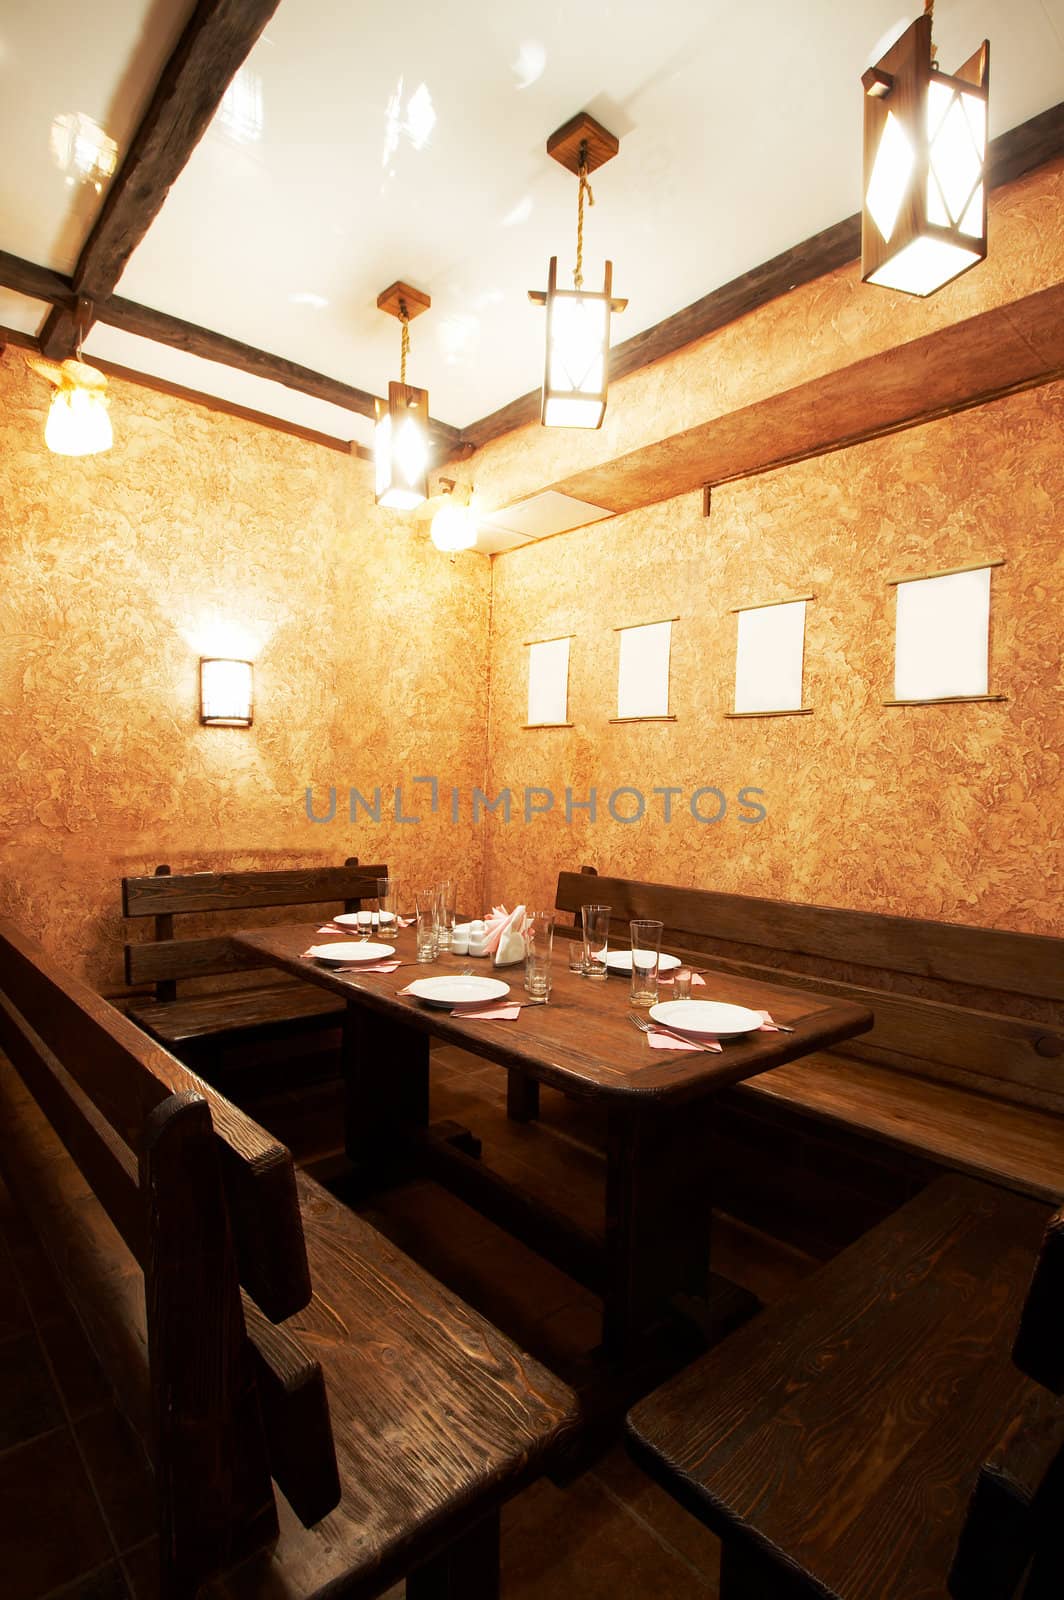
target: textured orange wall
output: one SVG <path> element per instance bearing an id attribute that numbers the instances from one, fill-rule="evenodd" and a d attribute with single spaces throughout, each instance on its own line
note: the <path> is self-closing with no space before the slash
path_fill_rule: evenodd
<path id="1" fill-rule="evenodd" d="M 491 788 L 548 785 L 559 795 L 555 814 L 492 831 L 489 884 L 492 894 L 552 905 L 556 872 L 588 862 L 613 875 L 1064 935 L 1064 706 L 1061 650 L 1064 585 L 1064 386 L 1058 383 L 894 436 L 714 490 L 711 519 L 702 518 L 701 496 L 687 496 L 500 556 L 494 562 Z M 1009 695 L 1007 703 L 892 708 L 894 595 L 885 579 L 1005 556 L 992 578 L 991 690 Z M 736 623 L 729 607 L 814 591 L 807 618 L 805 694 L 813 716 L 731 721 Z M 672 723 L 608 725 L 616 708 L 617 626 L 675 616 L 671 682 Z M 570 730 L 526 731 L 527 641 L 571 632 Z M 648 814 L 640 824 L 617 824 L 606 815 L 606 796 L 621 783 L 646 791 Z M 685 807 L 693 788 L 715 784 L 730 797 L 721 823 L 701 826 Z M 566 826 L 560 812 L 567 783 L 578 800 L 599 789 L 599 820 Z M 744 825 L 733 797 L 744 784 L 764 788 L 768 820 Z M 680 786 L 686 794 L 669 826 L 651 789 Z"/>
<path id="2" fill-rule="evenodd" d="M 462 555 L 453 566 L 407 525 L 374 509 L 365 464 L 287 436 L 125 383 L 111 382 L 116 446 L 106 455 L 79 461 L 50 455 L 42 444 L 48 388 L 12 349 L 0 358 L 0 906 L 106 991 L 121 982 L 120 876 L 169 860 L 175 871 L 227 864 L 237 868 L 383 859 L 413 878 L 459 868 L 462 900 L 479 897 L 484 837 L 431 813 L 421 789 L 419 825 L 343 821 L 346 787 L 382 785 L 385 820 L 394 782 L 425 774 L 467 788 L 484 774 L 490 566 L 482 556 Z M 198 656 L 228 651 L 225 629 L 240 626 L 257 661 L 255 726 L 249 731 L 199 727 Z M 318 827 L 305 819 L 305 787 L 313 784 L 319 810 L 332 783 L 341 788 L 336 822 Z"/>

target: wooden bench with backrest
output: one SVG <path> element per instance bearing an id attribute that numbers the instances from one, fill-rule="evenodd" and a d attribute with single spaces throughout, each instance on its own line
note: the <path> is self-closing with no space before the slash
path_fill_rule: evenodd
<path id="1" fill-rule="evenodd" d="M 786 902 L 604 877 L 587 870 L 559 874 L 558 911 L 576 914 L 591 899 L 612 905 L 611 938 L 626 947 L 630 918 L 654 918 L 664 923 L 663 946 L 703 968 L 853 999 L 875 1011 L 874 1029 L 837 1047 L 803 1058 L 727 1091 L 726 1105 L 774 1108 L 882 1142 L 928 1163 L 924 1181 L 941 1168 L 959 1170 L 1050 1201 L 1064 1194 L 1064 939 Z"/>
<path id="2" fill-rule="evenodd" d="M 182 1600 L 199 1592 L 245 1600 L 265 1594 L 373 1596 L 406 1574 L 409 1600 L 497 1596 L 499 1506 L 541 1472 L 574 1424 L 575 1401 L 570 1391 L 305 1175 L 296 1174 L 288 1151 L 103 1000 L 70 976 L 8 920 L 0 921 L 0 1167 L 48 1252 L 154 1469 L 164 1595 Z"/>
<path id="3" fill-rule="evenodd" d="M 1011 1600 L 1023 1583 L 1024 1600 L 1057 1600 L 1064 1591 L 1064 1284 L 1064 1210 L 1051 1217 L 1039 1203 L 970 1178 L 941 1178 L 778 1303 L 631 1410 L 629 1438 L 638 1460 L 723 1541 L 720 1600 L 906 1600 L 951 1594 L 958 1600 Z"/>
<path id="4" fill-rule="evenodd" d="M 177 996 L 178 981 L 228 976 L 265 967 L 251 956 L 233 949 L 226 931 L 174 938 L 174 917 L 240 913 L 268 908 L 316 907 L 327 915 L 341 901 L 345 911 L 358 910 L 361 897 L 377 895 L 377 879 L 388 876 L 385 865 L 359 866 L 356 858 L 349 858 L 342 867 L 314 867 L 274 871 L 172 873 L 168 865 L 160 865 L 153 875 L 122 878 L 122 909 L 126 918 L 154 918 L 154 940 L 125 945 L 125 978 L 131 986 L 154 985 L 154 999 L 130 1002 L 126 1012 L 157 1041 L 197 1067 L 221 1043 L 240 1044 L 263 1037 L 302 1033 L 340 1025 L 343 1003 L 314 985 L 295 982 L 273 972 L 270 982 L 250 988 L 224 988 L 212 993 Z"/>

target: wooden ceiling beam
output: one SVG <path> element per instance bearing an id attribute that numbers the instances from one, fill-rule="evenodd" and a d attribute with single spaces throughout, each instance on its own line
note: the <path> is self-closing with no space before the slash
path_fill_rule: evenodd
<path id="1" fill-rule="evenodd" d="M 115 295 L 94 306 L 95 320 L 128 332 L 248 373 L 329 402 L 355 414 L 373 418 L 375 397 L 371 393 L 215 332 Z M 71 279 L 0 250 L 0 286 L 74 312 L 76 299 Z M 431 418 L 430 429 L 441 458 L 462 453 L 459 429 Z M 43 350 L 43 332 L 38 346 Z"/>
<path id="2" fill-rule="evenodd" d="M 610 354 L 610 382 L 616 381 L 703 338 L 774 299 L 859 258 L 861 245 L 860 214 L 844 219 L 706 295 L 689 306 L 615 347 Z M 989 184 L 991 189 L 1013 181 L 1064 153 L 1064 106 L 1064 101 L 989 142 Z M 462 429 L 463 440 L 476 449 L 509 432 L 540 420 L 541 394 L 538 388 Z"/>
<path id="3" fill-rule="evenodd" d="M 165 66 L 149 105 L 107 190 L 103 205 L 72 274 L 74 293 L 95 303 L 105 301 L 117 284 L 131 256 L 159 212 L 169 192 L 213 118 L 230 83 L 275 12 L 280 0 L 198 0 L 180 39 Z M 51 358 L 60 360 L 72 355 L 80 335 L 76 308 L 56 305 L 41 332 L 41 350 Z"/>

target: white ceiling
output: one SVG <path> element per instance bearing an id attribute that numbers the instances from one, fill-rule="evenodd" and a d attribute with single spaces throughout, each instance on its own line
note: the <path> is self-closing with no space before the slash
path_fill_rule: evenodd
<path id="1" fill-rule="evenodd" d="M 598 204 L 588 215 L 584 266 L 589 282 L 612 257 L 616 292 L 631 302 L 613 328 L 618 343 L 859 207 L 862 69 L 921 8 L 918 0 L 807 1 L 597 0 L 519 5 L 513 0 L 356 7 L 341 0 L 283 0 L 229 98 L 127 268 L 119 293 L 380 394 L 398 370 L 398 325 L 375 308 L 377 292 L 400 276 L 433 295 L 433 309 L 413 324 L 410 380 L 430 389 L 432 414 L 461 427 L 540 383 L 543 312 L 527 302 L 526 289 L 545 285 L 549 255 L 571 270 L 577 182 L 544 155 L 545 137 L 578 110 L 587 108 L 621 138 L 620 155 L 592 179 Z M 91 186 L 69 184 L 48 150 L 53 118 L 76 111 L 94 118 L 124 149 L 187 11 L 173 0 L 100 0 L 88 7 L 52 0 L 0 0 L 0 248 L 69 273 L 100 201 Z M 1000 133 L 1059 100 L 1064 86 L 1064 0 L 938 0 L 934 35 L 947 70 L 991 38 L 991 134 Z M 85 350 L 344 438 L 369 442 L 368 419 L 98 325 Z M 0 294 L 0 321 L 29 330 L 44 314 L 35 303 Z"/>

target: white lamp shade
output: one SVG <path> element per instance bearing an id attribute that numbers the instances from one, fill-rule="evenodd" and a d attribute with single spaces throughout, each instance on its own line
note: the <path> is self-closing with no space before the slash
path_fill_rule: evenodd
<path id="1" fill-rule="evenodd" d="M 202 724 L 212 726 L 251 727 L 253 719 L 253 665 L 250 661 L 221 658 L 201 658 L 200 669 L 201 702 L 200 717 Z"/>
<path id="2" fill-rule="evenodd" d="M 470 507 L 459 503 L 449 496 L 434 516 L 430 532 L 432 542 L 441 552 L 452 553 L 470 548 L 475 544 L 477 535 L 476 521 Z"/>
<path id="3" fill-rule="evenodd" d="M 71 456 L 83 456 L 107 451 L 113 445 L 113 431 L 106 397 L 98 390 L 74 387 L 60 387 L 53 396 L 45 428 L 45 442 L 51 452 Z"/>

